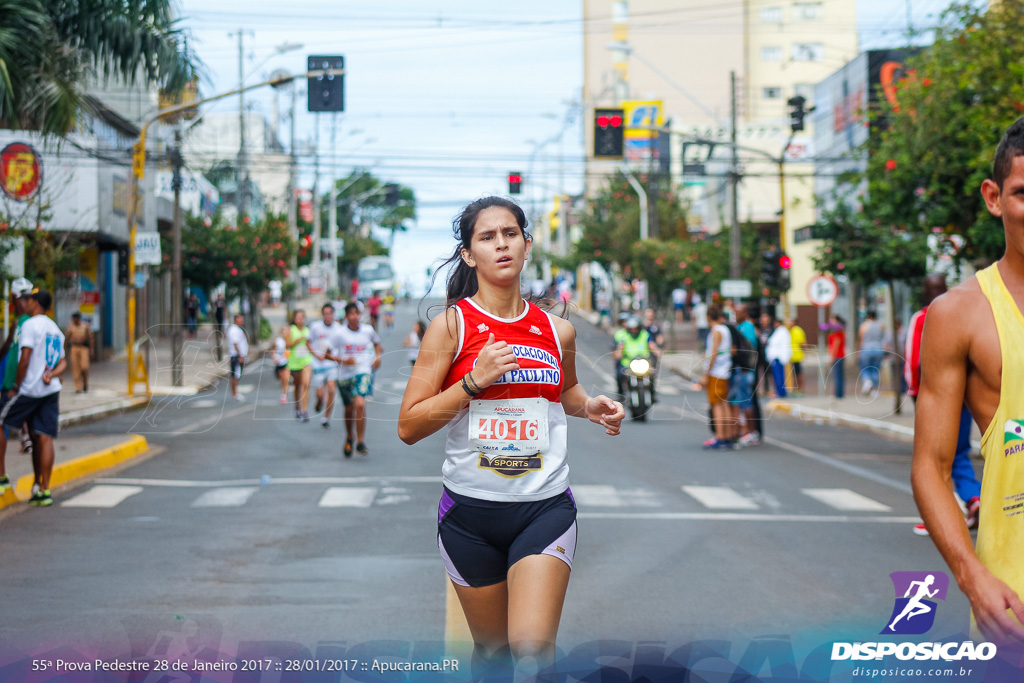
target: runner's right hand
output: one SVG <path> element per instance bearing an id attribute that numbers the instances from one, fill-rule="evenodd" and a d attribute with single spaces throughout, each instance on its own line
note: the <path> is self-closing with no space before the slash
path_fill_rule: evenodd
<path id="1" fill-rule="evenodd" d="M 494 333 L 490 333 L 487 341 L 478 356 L 476 365 L 472 371 L 473 379 L 479 387 L 484 388 L 492 385 L 506 373 L 511 370 L 518 370 L 519 366 L 510 346 L 506 341 L 495 341 Z"/>
<path id="2" fill-rule="evenodd" d="M 1014 590 L 1004 582 L 985 569 L 969 584 L 967 597 L 969 598 L 978 628 L 988 639 L 998 644 L 1024 643 L 1024 605 Z"/>

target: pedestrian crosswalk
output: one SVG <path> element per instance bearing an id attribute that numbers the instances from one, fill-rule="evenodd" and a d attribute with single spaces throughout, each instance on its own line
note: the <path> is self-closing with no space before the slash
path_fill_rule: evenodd
<path id="1" fill-rule="evenodd" d="M 684 484 L 672 489 L 633 488 L 602 484 L 576 484 L 570 488 L 581 515 L 663 518 L 724 519 L 764 519 L 789 520 L 804 517 L 811 521 L 842 521 L 892 513 L 895 506 L 905 515 L 914 515 L 913 501 L 899 493 L 889 494 L 895 500 L 882 502 L 860 492 L 844 488 L 795 488 L 785 491 L 770 491 L 747 485 L 741 486 Z M 174 498 L 195 509 L 240 508 L 255 505 L 274 505 L 282 491 L 294 491 L 296 486 L 314 490 L 303 498 L 321 509 L 353 509 L 400 505 L 432 506 L 436 503 L 440 481 L 434 477 L 379 478 L 371 477 L 339 477 L 278 479 L 265 476 L 260 480 L 236 480 L 217 482 L 189 480 L 133 479 L 102 479 L 88 489 L 57 502 L 60 506 L 72 508 L 113 508 L 126 504 L 144 504 L 148 495 L 160 495 L 153 492 L 174 490 Z M 895 521 L 909 518 L 887 516 L 878 520 Z M 827 517 L 836 513 L 841 517 Z"/>

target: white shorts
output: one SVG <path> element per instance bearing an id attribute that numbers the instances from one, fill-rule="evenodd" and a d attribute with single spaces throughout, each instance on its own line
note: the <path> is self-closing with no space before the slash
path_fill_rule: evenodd
<path id="1" fill-rule="evenodd" d="M 321 368 L 314 367 L 311 383 L 313 388 L 319 388 L 329 381 L 333 382 L 337 382 L 339 368 L 335 365 Z"/>

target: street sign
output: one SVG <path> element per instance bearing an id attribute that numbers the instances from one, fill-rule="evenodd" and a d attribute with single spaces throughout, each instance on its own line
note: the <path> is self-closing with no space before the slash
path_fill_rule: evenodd
<path id="1" fill-rule="evenodd" d="M 720 286 L 720 292 L 723 297 L 732 298 L 743 298 L 750 297 L 752 292 L 752 283 L 748 280 L 722 280 Z"/>
<path id="2" fill-rule="evenodd" d="M 816 275 L 808 281 L 807 290 L 808 298 L 813 305 L 824 308 L 831 305 L 837 299 L 839 292 L 839 288 L 837 283 L 831 276 L 825 275 Z"/>
<path id="3" fill-rule="evenodd" d="M 160 240 L 160 236 L 158 232 L 137 232 L 135 243 L 135 261 L 136 265 L 160 265 L 162 261 Z"/>

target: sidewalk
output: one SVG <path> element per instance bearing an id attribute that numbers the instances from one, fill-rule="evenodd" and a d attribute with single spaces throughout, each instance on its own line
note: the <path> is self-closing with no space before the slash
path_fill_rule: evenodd
<path id="1" fill-rule="evenodd" d="M 894 392 L 883 391 L 874 397 L 860 393 L 857 381 L 859 370 L 852 357 L 845 363 L 847 395 L 842 399 L 836 399 L 830 394 L 831 384 L 825 384 L 830 366 L 827 356 L 819 357 L 817 348 L 808 348 L 803 362 L 804 376 L 804 396 L 789 395 L 784 399 L 762 399 L 767 410 L 786 414 L 796 418 L 821 424 L 842 425 L 870 431 L 909 442 L 913 440 L 915 413 L 914 401 L 904 395 L 897 411 Z M 674 332 L 667 327 L 664 332 L 668 349 L 661 359 L 661 368 L 676 373 L 690 382 L 699 380 L 703 373 L 704 349 L 698 349 L 696 330 L 692 323 L 675 323 Z M 575 311 L 576 315 L 596 325 L 598 321 L 597 315 L 588 311 Z M 972 445 L 980 451 L 980 432 L 976 424 L 972 426 Z M 889 386 L 887 375 L 883 372 L 882 387 Z"/>
<path id="2" fill-rule="evenodd" d="M 143 385 L 136 385 L 134 397 L 127 394 L 127 358 L 123 353 L 111 360 L 92 363 L 89 373 L 88 393 L 76 394 L 70 367 L 62 377 L 60 428 L 97 421 L 115 414 L 145 406 L 149 401 Z M 182 362 L 183 387 L 173 386 L 171 337 L 155 337 L 147 361 L 152 396 L 196 394 L 228 375 L 229 367 L 226 351 L 223 360 L 217 362 L 214 330 L 210 324 L 199 328 L 195 339 L 183 339 Z M 99 436 L 77 434 L 69 437 L 63 436 L 55 440 L 55 461 L 51 489 L 109 468 L 148 452 L 148 444 L 145 438 L 131 434 Z M 0 509 L 28 499 L 33 479 L 32 457 L 21 453 L 18 439 L 13 437 L 8 445 L 5 463 L 13 488 L 0 496 Z M 286 312 L 283 305 L 261 311 L 276 331 L 284 324 Z M 250 359 L 259 358 L 269 347 L 269 341 L 250 345 Z"/>

